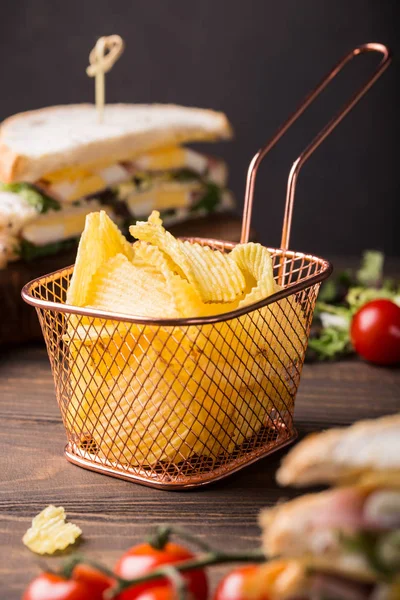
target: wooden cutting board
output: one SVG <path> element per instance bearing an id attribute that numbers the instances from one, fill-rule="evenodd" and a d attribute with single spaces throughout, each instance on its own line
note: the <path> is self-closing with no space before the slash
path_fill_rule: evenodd
<path id="1" fill-rule="evenodd" d="M 14 345 L 36 340 L 41 340 L 42 336 L 35 309 L 21 300 L 21 290 L 24 285 L 31 280 L 74 263 L 76 250 L 72 250 L 65 253 L 36 260 L 30 263 L 18 262 L 10 264 L 5 270 L 0 270 L 0 345 Z M 241 219 L 235 215 L 215 215 L 178 224 L 168 229 L 176 236 L 197 237 L 207 237 L 238 242 L 240 238 Z M 253 233 L 251 239 L 255 239 Z"/>

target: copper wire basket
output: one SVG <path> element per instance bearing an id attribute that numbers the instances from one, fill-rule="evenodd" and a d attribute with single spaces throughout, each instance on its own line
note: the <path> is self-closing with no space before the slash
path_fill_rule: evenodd
<path id="1" fill-rule="evenodd" d="M 218 316 L 186 319 L 148 319 L 65 305 L 66 292 L 73 270 L 72 266 L 29 282 L 22 290 L 23 299 L 36 308 L 46 344 L 54 378 L 57 398 L 68 440 L 64 455 L 74 464 L 102 473 L 156 487 L 174 489 L 203 485 L 222 478 L 290 443 L 296 436 L 293 420 L 294 406 L 319 287 L 332 271 L 330 263 L 320 257 L 288 250 L 296 179 L 303 163 L 362 96 L 389 64 L 389 51 L 380 44 L 367 44 L 357 48 L 344 57 L 280 129 L 268 144 L 256 154 L 249 167 L 244 210 L 241 243 L 248 240 L 256 172 L 262 159 L 298 117 L 352 57 L 365 52 L 378 52 L 384 55 L 374 75 L 314 140 L 295 162 L 289 177 L 281 249 L 270 248 L 275 276 L 281 287 L 279 292 L 253 305 Z M 209 239 L 190 239 L 223 252 L 228 252 L 235 246 L 231 242 Z"/>

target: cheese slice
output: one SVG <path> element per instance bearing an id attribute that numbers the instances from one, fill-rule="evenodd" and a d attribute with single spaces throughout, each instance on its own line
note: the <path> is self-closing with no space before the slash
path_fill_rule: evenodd
<path id="1" fill-rule="evenodd" d="M 21 234 L 24 239 L 38 246 L 42 246 L 51 243 L 77 237 L 81 234 L 85 225 L 86 214 L 102 209 L 106 211 L 112 218 L 115 218 L 110 207 L 102 207 L 98 201 L 92 201 L 83 203 L 79 206 L 67 206 L 58 211 L 49 211 L 26 225 L 22 230 Z"/>
<path id="2" fill-rule="evenodd" d="M 177 146 L 168 146 L 145 154 L 139 157 L 135 156 L 132 160 L 138 169 L 154 171 L 174 170 L 184 168 L 188 168 L 200 173 L 204 173 L 208 166 L 208 158 L 202 154 L 188 148 Z M 45 175 L 41 179 L 50 184 L 55 184 L 61 182 L 75 182 L 79 180 L 85 179 L 95 174 L 101 174 L 101 172 L 115 166 L 121 166 L 111 160 L 106 162 L 104 160 L 83 165 L 67 167 Z"/>
<path id="3" fill-rule="evenodd" d="M 126 180 L 131 176 L 127 169 L 117 164 L 114 164 L 92 173 L 84 173 L 81 178 L 73 179 L 68 178 L 50 183 L 46 189 L 47 193 L 56 198 L 61 202 L 70 203 L 95 194 L 102 191 L 106 188 Z"/>
<path id="4" fill-rule="evenodd" d="M 149 190 L 141 192 L 134 191 L 125 197 L 125 201 L 131 214 L 135 217 L 147 216 L 154 210 L 165 211 L 163 210 L 184 208 L 190 206 L 192 202 L 193 193 L 201 190 L 201 185 L 197 182 L 168 182 L 153 187 Z"/>
<path id="5" fill-rule="evenodd" d="M 70 202 L 81 198 L 95 193 L 103 189 L 107 184 L 105 180 L 99 175 L 93 174 L 83 179 L 78 181 L 76 188 L 73 193 L 69 198 Z"/>
<path id="6" fill-rule="evenodd" d="M 108 167 L 115 163 L 115 161 L 109 160 L 107 161 L 104 160 L 76 166 L 66 167 L 45 175 L 41 178 L 45 181 L 51 183 L 56 183 L 62 181 L 76 181 L 91 175 L 92 174 L 97 171 Z"/>
<path id="7" fill-rule="evenodd" d="M 95 163 L 73 167 L 64 168 L 44 176 L 41 181 L 45 186 L 47 193 L 62 202 L 73 202 L 82 198 L 93 195 L 109 187 L 126 181 L 132 177 L 131 169 L 120 163 L 100 161 Z M 205 156 L 190 149 L 178 146 L 169 146 L 148 153 L 134 159 L 132 165 L 135 169 L 153 172 L 185 169 L 189 169 L 203 175 L 209 167 L 209 159 Z"/>
<path id="8" fill-rule="evenodd" d="M 208 164 L 208 158 L 205 156 L 188 148 L 176 146 L 170 146 L 143 155 L 134 159 L 134 164 L 138 169 L 150 171 L 176 170 L 186 168 L 202 174 L 207 170 Z"/>

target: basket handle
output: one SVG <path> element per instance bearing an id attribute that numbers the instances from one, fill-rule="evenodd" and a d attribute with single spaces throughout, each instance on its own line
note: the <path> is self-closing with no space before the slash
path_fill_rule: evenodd
<path id="1" fill-rule="evenodd" d="M 286 251 L 289 247 L 295 193 L 298 176 L 301 168 L 308 159 L 324 140 L 335 128 L 357 103 L 372 86 L 389 65 L 391 60 L 391 52 L 385 45 L 378 43 L 366 43 L 355 48 L 342 58 L 319 84 L 304 100 L 297 109 L 277 131 L 270 141 L 257 152 L 250 163 L 247 176 L 241 235 L 241 243 L 247 242 L 249 238 L 254 193 L 255 181 L 259 165 L 268 152 L 272 149 L 289 128 L 293 124 L 345 66 L 349 62 L 358 55 L 373 52 L 377 52 L 382 55 L 382 59 L 374 72 L 363 85 L 321 131 L 317 135 L 293 163 L 288 180 L 281 243 L 281 248 Z"/>

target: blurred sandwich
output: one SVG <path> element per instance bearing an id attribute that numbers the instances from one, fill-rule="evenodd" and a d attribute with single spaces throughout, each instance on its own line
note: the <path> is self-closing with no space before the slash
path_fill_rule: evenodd
<path id="1" fill-rule="evenodd" d="M 297 486 L 326 483 L 351 482 L 360 475 L 385 471 L 398 473 L 400 469 L 400 413 L 372 420 L 361 421 L 348 428 L 333 428 L 321 433 L 312 434 L 299 443 L 284 458 L 276 476 L 279 484 Z"/>
<path id="2" fill-rule="evenodd" d="M 255 571 L 253 581 L 248 581 L 249 598 L 271 600 L 400 600 L 400 581 L 392 581 L 378 580 L 374 578 L 362 578 L 356 573 L 350 571 L 344 572 L 327 561 L 311 557 L 306 557 L 297 559 L 276 559 L 262 565 Z"/>
<path id="3" fill-rule="evenodd" d="M 154 209 L 158 209 L 167 225 L 184 219 L 232 208 L 232 196 L 226 188 L 227 170 L 224 162 L 183 146 L 184 143 L 230 139 L 232 131 L 225 114 L 207 110 L 170 105 L 137 105 L 119 104 L 105 106 L 104 122 L 99 124 L 95 107 L 87 104 L 50 107 L 19 114 L 5 120 L 0 127 L 0 241 L 0 268 L 12 260 L 33 258 L 55 253 L 73 244 L 83 230 L 86 215 L 101 208 L 126 229 L 139 218 L 145 217 Z"/>
<path id="4" fill-rule="evenodd" d="M 362 422 L 346 429 L 339 429 L 309 436 L 289 453 L 283 462 L 277 476 L 278 482 L 291 484 L 337 482 L 346 484 L 318 493 L 305 495 L 261 512 L 260 521 L 263 531 L 263 545 L 266 556 L 283 558 L 285 567 L 279 577 L 281 583 L 290 579 L 289 574 L 297 573 L 297 582 L 287 595 L 283 593 L 276 598 L 331 598 L 355 600 L 400 598 L 400 415 Z"/>
<path id="5" fill-rule="evenodd" d="M 260 518 L 263 531 L 264 548 L 268 556 L 274 556 L 294 558 L 308 556 L 323 559 L 340 571 L 359 574 L 363 578 L 372 579 L 379 575 L 392 575 L 400 570 L 400 473 L 386 477 L 369 476 L 352 486 L 341 487 L 314 494 L 308 494 L 263 511 Z"/>

